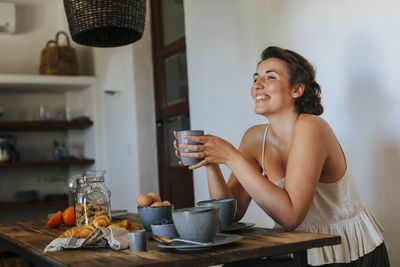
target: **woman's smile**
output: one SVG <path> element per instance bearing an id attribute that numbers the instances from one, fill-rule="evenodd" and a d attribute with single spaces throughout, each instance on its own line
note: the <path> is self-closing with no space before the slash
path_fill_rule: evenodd
<path id="1" fill-rule="evenodd" d="M 266 101 L 270 99 L 270 96 L 265 94 L 256 94 L 255 102 L 257 103 Z"/>

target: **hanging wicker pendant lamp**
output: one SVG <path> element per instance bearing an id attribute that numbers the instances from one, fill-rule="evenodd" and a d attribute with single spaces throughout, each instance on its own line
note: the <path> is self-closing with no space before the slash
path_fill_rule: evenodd
<path id="1" fill-rule="evenodd" d="M 138 40 L 142 37 L 144 31 L 146 10 L 146 0 L 64 0 L 64 6 L 67 18 L 72 39 L 77 43 L 88 46 L 101 47 L 113 47 L 125 45 L 132 43 Z"/>

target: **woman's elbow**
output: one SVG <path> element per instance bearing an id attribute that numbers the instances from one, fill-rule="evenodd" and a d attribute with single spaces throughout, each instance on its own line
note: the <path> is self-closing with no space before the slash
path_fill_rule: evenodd
<path id="1" fill-rule="evenodd" d="M 297 224 L 284 224 L 286 225 L 281 225 L 285 231 L 290 232 L 295 230 L 298 226 Z"/>
<path id="2" fill-rule="evenodd" d="M 301 223 L 303 219 L 291 218 L 289 218 L 279 224 L 284 228 L 284 230 L 289 232 L 290 231 L 294 231 Z"/>
<path id="3" fill-rule="evenodd" d="M 235 223 L 236 221 L 240 221 L 244 216 L 245 214 L 245 210 L 244 212 L 238 208 L 237 207 L 236 213 L 234 219 Z"/>

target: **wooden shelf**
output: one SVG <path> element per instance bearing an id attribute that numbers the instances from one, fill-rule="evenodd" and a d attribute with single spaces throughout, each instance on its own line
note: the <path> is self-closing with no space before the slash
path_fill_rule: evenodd
<path id="1" fill-rule="evenodd" d="M 63 160 L 52 160 L 32 161 L 10 162 L 4 162 L 0 163 L 0 168 L 17 168 L 36 167 L 57 167 L 61 166 L 80 165 L 89 165 L 94 164 L 95 160 L 93 159 L 67 159 Z"/>
<path id="2" fill-rule="evenodd" d="M 60 201 L 46 201 L 27 203 L 19 203 L 15 202 L 3 203 L 0 202 L 0 210 L 8 210 L 27 209 L 43 208 L 52 207 L 67 207 L 68 205 L 68 201 L 64 200 Z"/>
<path id="3" fill-rule="evenodd" d="M 43 92 L 47 93 L 51 92 L 56 93 L 62 93 L 68 91 L 76 91 L 83 90 L 95 84 L 96 82 L 96 77 L 92 76 L 68 76 L 46 75 L 38 75 L 16 74 L 0 74 L 0 92 L 12 93 L 21 92 Z"/>
<path id="4" fill-rule="evenodd" d="M 93 125 L 93 122 L 90 120 L 84 120 L 80 121 L 75 121 L 0 121 L 0 131 L 38 131 L 57 130 L 80 129 L 84 129 L 89 127 Z"/>

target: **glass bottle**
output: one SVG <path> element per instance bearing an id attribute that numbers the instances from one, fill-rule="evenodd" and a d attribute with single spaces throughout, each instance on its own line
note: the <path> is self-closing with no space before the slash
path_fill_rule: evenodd
<path id="1" fill-rule="evenodd" d="M 5 138 L 1 138 L 0 136 L 0 162 L 6 162 L 10 161 L 10 160 L 11 149 L 9 141 Z"/>
<path id="2" fill-rule="evenodd" d="M 76 225 L 79 226 L 89 225 L 94 221 L 95 216 L 100 215 L 106 215 L 111 221 L 111 209 L 110 200 L 111 192 L 106 186 L 104 182 L 104 171 L 88 171 L 79 178 L 76 179 L 77 187 L 75 195 L 75 217 Z"/>

